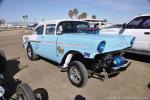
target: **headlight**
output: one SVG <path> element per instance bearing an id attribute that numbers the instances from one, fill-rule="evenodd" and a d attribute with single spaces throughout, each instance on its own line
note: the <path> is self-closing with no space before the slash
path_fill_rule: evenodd
<path id="1" fill-rule="evenodd" d="M 3 87 L 1 85 L 0 88 L 0 97 L 2 97 L 4 95 L 5 91 Z"/>
<path id="2" fill-rule="evenodd" d="M 125 62 L 124 58 L 120 56 L 115 56 L 114 58 L 113 56 L 113 61 L 114 67 L 117 67 L 123 65 Z"/>
<path id="3" fill-rule="evenodd" d="M 131 45 L 133 45 L 135 40 L 135 36 L 131 41 Z"/>
<path id="4" fill-rule="evenodd" d="M 103 51 L 105 47 L 106 41 L 101 41 L 98 46 L 97 48 L 98 52 L 101 52 L 99 53 L 103 52 Z"/>

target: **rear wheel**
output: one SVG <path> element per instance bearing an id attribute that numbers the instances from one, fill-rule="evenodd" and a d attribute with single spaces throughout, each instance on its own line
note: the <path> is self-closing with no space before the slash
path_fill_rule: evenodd
<path id="1" fill-rule="evenodd" d="M 79 61 L 72 61 L 71 63 L 70 61 L 68 72 L 68 77 L 70 81 L 74 86 L 79 87 L 80 87 L 80 88 L 85 86 L 87 84 L 88 78 L 88 74 L 87 70 L 83 64 Z"/>
<path id="2" fill-rule="evenodd" d="M 27 48 L 27 55 L 29 59 L 33 61 L 39 59 L 39 56 L 35 54 L 34 53 L 34 52 L 31 45 L 28 45 Z"/>
<path id="3" fill-rule="evenodd" d="M 36 100 L 33 92 L 29 85 L 25 84 L 27 83 L 21 83 L 23 84 L 19 84 L 17 87 L 16 93 L 17 95 L 17 100 Z"/>

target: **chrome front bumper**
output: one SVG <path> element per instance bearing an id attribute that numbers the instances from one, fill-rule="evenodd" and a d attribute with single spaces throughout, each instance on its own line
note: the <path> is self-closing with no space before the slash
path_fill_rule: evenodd
<path id="1" fill-rule="evenodd" d="M 121 65 L 122 66 L 112 67 L 112 71 L 114 72 L 118 71 L 117 72 L 126 70 L 127 67 L 131 64 L 131 60 L 125 59 L 125 64 Z"/>

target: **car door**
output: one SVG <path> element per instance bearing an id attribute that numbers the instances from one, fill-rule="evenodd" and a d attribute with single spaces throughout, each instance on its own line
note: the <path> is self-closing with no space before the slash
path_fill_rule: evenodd
<path id="1" fill-rule="evenodd" d="M 137 17 L 131 21 L 127 24 L 125 29 L 123 33 L 125 35 L 131 35 L 136 37 L 135 42 L 133 46 L 133 49 L 139 50 L 150 51 L 150 17 L 146 16 L 141 16 L 143 17 Z"/>
<path id="2" fill-rule="evenodd" d="M 55 33 L 56 25 L 54 24 L 49 24 L 45 25 L 45 28 L 44 35 L 43 35 L 40 37 L 39 38 L 41 42 L 40 49 L 41 47 L 42 52 L 42 56 L 49 59 L 53 61 L 56 61 L 57 63 L 57 57 L 56 48 L 57 42 L 56 44 L 57 37 Z"/>
<path id="3" fill-rule="evenodd" d="M 44 29 L 44 25 L 39 25 L 39 27 L 38 25 L 34 31 L 34 34 L 32 38 L 34 38 L 34 40 L 32 42 L 33 49 L 36 55 L 37 54 L 42 56 L 41 42 L 40 38 L 43 36 Z"/>

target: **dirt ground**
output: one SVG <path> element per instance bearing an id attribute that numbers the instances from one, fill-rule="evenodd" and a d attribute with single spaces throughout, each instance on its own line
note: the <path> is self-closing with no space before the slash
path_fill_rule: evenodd
<path id="1" fill-rule="evenodd" d="M 131 54 L 127 54 L 126 56 L 132 60 L 132 61 L 131 65 L 127 68 L 127 70 L 119 74 L 118 76 L 110 78 L 106 80 L 102 81 L 98 79 L 92 78 L 89 79 L 87 84 L 86 87 L 82 88 L 77 88 L 72 85 L 68 79 L 67 74 L 66 72 L 61 72 L 61 71 L 57 66 L 57 65 L 45 59 L 41 59 L 37 61 L 31 61 L 27 58 L 26 54 L 26 50 L 22 48 L 22 36 L 25 34 L 31 34 L 31 31 L 26 30 L 22 29 L 12 29 L 8 30 L 4 30 L 0 32 L 0 49 L 4 51 L 6 53 L 7 59 L 7 65 L 6 76 L 7 76 L 11 77 L 12 81 L 9 85 L 10 88 L 15 88 L 16 84 L 18 84 L 20 81 L 28 83 L 32 88 L 33 89 L 41 88 L 47 91 L 48 92 L 49 100 L 150 100 L 150 56 L 146 56 Z M 17 79 L 18 81 L 15 80 Z"/>

